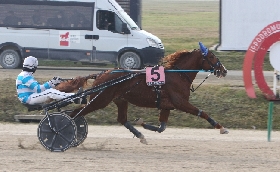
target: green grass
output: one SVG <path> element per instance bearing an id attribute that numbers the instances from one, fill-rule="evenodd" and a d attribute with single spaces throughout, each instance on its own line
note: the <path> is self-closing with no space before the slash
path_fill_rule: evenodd
<path id="1" fill-rule="evenodd" d="M 193 49 L 198 48 L 198 43 L 199 41 L 203 42 L 206 46 L 212 46 L 218 43 L 219 37 L 219 2 L 217 1 L 206 2 L 196 1 L 164 0 L 160 1 L 153 0 L 149 1 L 143 1 L 143 5 L 142 24 L 143 29 L 156 35 L 161 39 L 164 45 L 166 50 L 166 54 L 169 54 L 179 50 L 183 50 L 185 49 L 189 50 Z"/>

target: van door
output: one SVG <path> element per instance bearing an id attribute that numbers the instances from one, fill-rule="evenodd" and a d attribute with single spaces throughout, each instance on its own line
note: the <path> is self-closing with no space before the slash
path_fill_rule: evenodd
<path id="1" fill-rule="evenodd" d="M 80 61 L 85 62 L 92 62 L 95 57 L 95 48 L 93 48 L 93 41 L 92 39 L 88 37 L 88 35 L 92 35 L 92 31 L 78 30 L 50 30 L 49 47 L 49 59 L 64 60 Z"/>
<path id="2" fill-rule="evenodd" d="M 127 47 L 128 35 L 122 33 L 122 27 L 123 21 L 113 12 L 105 10 L 98 10 L 96 13 L 96 25 L 95 30 L 97 34 L 98 31 L 99 39 L 95 41 L 94 39 L 93 44 L 96 48 L 96 58 L 93 60 L 96 62 L 106 62 L 110 61 L 110 62 L 114 61 L 117 62 L 117 55 L 120 49 Z"/>
<path id="3" fill-rule="evenodd" d="M 23 56 L 24 58 L 28 56 L 33 56 L 37 58 L 46 59 L 48 58 L 48 48 L 49 34 L 49 30 L 32 29 L 30 30 L 18 30 L 20 34 L 18 35 L 12 35 L 15 36 L 18 40 L 18 42 L 17 43 L 23 47 Z M 26 38 L 33 38 L 28 41 L 27 40 Z"/>

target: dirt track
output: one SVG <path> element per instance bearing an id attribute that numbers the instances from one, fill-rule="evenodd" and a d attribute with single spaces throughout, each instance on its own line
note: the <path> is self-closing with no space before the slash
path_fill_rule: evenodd
<path id="1" fill-rule="evenodd" d="M 267 132 L 254 130 L 231 130 L 228 135 L 220 135 L 218 130 L 210 129 L 183 129 L 169 128 L 161 134 L 152 132 L 139 128 L 139 130 L 147 137 L 148 145 L 141 144 L 137 138 L 132 138 L 132 134 L 122 126 L 89 126 L 89 132 L 88 137 L 82 145 L 76 148 L 70 148 L 65 152 L 61 153 L 50 152 L 44 149 L 39 142 L 36 135 L 37 124 L 18 124 L 2 123 L 0 126 L 0 171 L 67 171 L 71 172 L 86 171 L 132 172 L 162 171 L 168 172 L 172 171 L 177 172 L 181 171 L 200 172 L 208 171 L 215 172 L 219 171 L 234 172 L 234 171 L 245 172 L 249 171 L 260 172 L 266 171 L 275 172 L 280 170 L 280 132 L 272 132 L 272 142 L 267 142 Z"/>

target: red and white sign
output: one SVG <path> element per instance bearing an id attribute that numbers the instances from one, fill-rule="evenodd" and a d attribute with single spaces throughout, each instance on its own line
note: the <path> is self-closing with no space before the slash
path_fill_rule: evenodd
<path id="1" fill-rule="evenodd" d="M 251 72 L 253 66 L 255 78 L 256 81 L 258 86 L 262 92 L 265 97 L 269 100 L 275 100 L 276 98 L 275 94 L 273 92 L 270 88 L 265 80 L 263 72 L 263 65 L 265 56 L 269 48 L 275 43 L 279 41 L 280 41 L 280 21 L 277 21 L 270 24 L 265 27 L 258 33 L 249 46 L 247 52 L 246 52 L 243 64 L 243 76 L 244 84 L 248 97 L 252 98 L 256 98 L 256 96 L 254 88 L 252 81 L 252 76 Z"/>
<path id="2" fill-rule="evenodd" d="M 60 31 L 59 34 L 59 45 L 61 46 L 65 46 L 69 47 L 73 44 L 80 44 L 80 32 L 78 31 Z"/>
<path id="3" fill-rule="evenodd" d="M 60 32 L 59 34 L 59 38 L 60 46 L 70 46 L 70 44 L 69 41 L 70 43 L 69 38 L 69 32 L 64 33 L 66 32 Z"/>

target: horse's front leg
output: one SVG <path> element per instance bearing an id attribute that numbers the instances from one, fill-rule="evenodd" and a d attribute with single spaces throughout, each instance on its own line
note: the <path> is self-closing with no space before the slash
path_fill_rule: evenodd
<path id="1" fill-rule="evenodd" d="M 117 105 L 118 109 L 118 116 L 117 121 L 123 125 L 138 138 L 139 138 L 141 143 L 146 144 L 147 144 L 147 142 L 143 134 L 137 130 L 137 129 L 133 127 L 129 121 L 127 121 L 127 116 L 128 102 L 124 100 L 120 99 L 115 99 L 114 102 Z"/>
<path id="2" fill-rule="evenodd" d="M 202 118 L 207 120 L 214 128 L 219 129 L 220 129 L 220 134 L 227 134 L 229 133 L 228 129 L 223 127 L 222 125 L 217 122 L 206 113 L 199 109 L 194 106 L 188 102 L 186 102 L 186 103 L 183 107 L 183 105 L 179 107 L 176 107 L 176 109 L 183 111 L 187 113 L 189 113 Z"/>
<path id="3" fill-rule="evenodd" d="M 143 128 L 153 131 L 161 133 L 162 132 L 166 129 L 166 123 L 167 123 L 170 112 L 170 110 L 163 110 L 163 108 L 160 112 L 159 116 L 160 126 L 158 127 L 152 125 L 146 124 L 143 122 L 143 119 L 137 119 L 136 124 L 138 124 L 142 126 Z"/>

